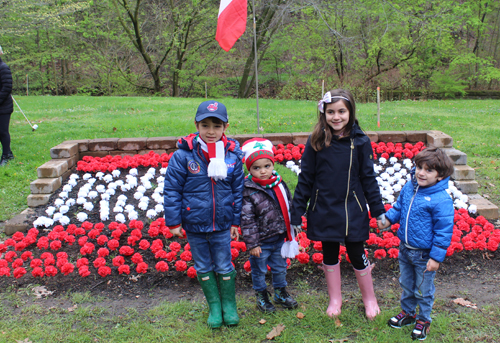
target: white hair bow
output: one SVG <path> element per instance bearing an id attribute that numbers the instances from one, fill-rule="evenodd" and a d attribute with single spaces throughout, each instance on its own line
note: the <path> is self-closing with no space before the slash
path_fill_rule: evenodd
<path id="1" fill-rule="evenodd" d="M 320 100 L 318 104 L 318 108 L 321 113 L 324 113 L 324 104 L 332 103 L 332 99 L 342 99 L 348 101 L 349 101 L 349 99 L 343 96 L 333 96 L 332 97 L 331 92 L 328 92 L 324 94 L 323 99 Z"/>

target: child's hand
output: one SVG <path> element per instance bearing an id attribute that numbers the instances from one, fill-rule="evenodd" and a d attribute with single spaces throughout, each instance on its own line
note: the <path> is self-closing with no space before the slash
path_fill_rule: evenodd
<path id="1" fill-rule="evenodd" d="M 172 229 L 170 229 L 170 231 L 173 235 L 181 238 L 183 237 L 182 230 L 182 226 L 180 225 L 179 227 Z"/>
<path id="2" fill-rule="evenodd" d="M 426 269 L 428 271 L 437 271 L 440 265 L 440 263 L 436 261 L 431 258 L 428 261 Z"/>
<path id="3" fill-rule="evenodd" d="M 302 225 L 291 225 L 291 229 L 294 230 L 295 236 L 297 236 L 301 231 L 302 233 Z"/>
<path id="4" fill-rule="evenodd" d="M 380 230 L 386 229 L 387 228 L 391 226 L 391 224 L 389 220 L 385 217 L 385 214 L 383 214 L 377 217 L 377 225 Z"/>
<path id="5" fill-rule="evenodd" d="M 260 257 L 260 255 L 262 252 L 261 248 L 260 247 L 260 246 L 254 248 L 249 251 L 251 255 L 256 257 Z"/>
<path id="6" fill-rule="evenodd" d="M 237 240 L 239 239 L 239 227 L 235 225 L 232 225 L 230 231 L 231 229 L 231 238 Z"/>

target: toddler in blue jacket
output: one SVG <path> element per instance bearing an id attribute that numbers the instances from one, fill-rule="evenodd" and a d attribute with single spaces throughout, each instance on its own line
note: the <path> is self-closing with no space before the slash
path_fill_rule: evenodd
<path id="1" fill-rule="evenodd" d="M 178 149 L 171 158 L 166 172 L 164 184 L 164 201 L 165 221 L 172 234 L 182 237 L 182 228 L 184 228 L 191 250 L 198 278 L 209 306 L 209 315 L 207 323 L 210 327 L 215 328 L 225 325 L 237 325 L 239 321 L 235 298 L 235 271 L 231 261 L 231 239 L 237 239 L 241 213 L 244 176 L 241 159 L 243 154 L 238 142 L 225 136 L 225 132 L 228 126 L 228 117 L 226 107 L 220 102 L 209 100 L 200 104 L 195 117 L 195 124 L 198 132 L 182 138 L 178 142 Z"/>
<path id="2" fill-rule="evenodd" d="M 429 332 L 431 321 L 430 315 L 434 301 L 435 288 L 434 283 L 435 274 L 440 264 L 444 259 L 448 248 L 450 244 L 453 231 L 454 211 L 453 201 L 447 191 L 449 178 L 454 169 L 452 160 L 440 148 L 428 147 L 415 156 L 415 167 L 411 172 L 412 178 L 403 188 L 393 208 L 386 213 L 386 221 L 378 220 L 378 229 L 385 229 L 395 222 L 400 224 L 397 234 L 401 242 L 399 248 L 400 284 L 403 290 L 401 297 L 401 303 L 402 311 L 397 315 L 389 319 L 388 324 L 395 328 L 416 324 L 411 334 L 412 339 L 424 340 Z M 419 313 L 415 313 L 418 305 Z"/>

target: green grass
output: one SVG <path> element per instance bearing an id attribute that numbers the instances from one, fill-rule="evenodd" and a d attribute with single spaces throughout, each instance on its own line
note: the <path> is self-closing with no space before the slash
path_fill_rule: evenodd
<path id="1" fill-rule="evenodd" d="M 180 136 L 195 131 L 193 120 L 198 104 L 205 99 L 191 99 L 144 97 L 31 97 L 15 97 L 23 111 L 33 123 L 39 126 L 38 130 L 33 132 L 20 112 L 16 109 L 12 116 L 10 129 L 12 140 L 12 149 L 16 157 L 7 167 L 0 168 L 0 222 L 9 219 L 27 207 L 26 198 L 30 193 L 29 184 L 37 178 L 36 169 L 50 159 L 50 148 L 66 140 L 104 138 Z M 440 130 L 454 137 L 454 147 L 468 154 L 468 164 L 476 170 L 476 179 L 481 184 L 480 192 L 489 196 L 491 201 L 500 205 L 500 131 L 500 102 L 496 100 L 444 100 L 440 101 L 401 101 L 381 103 L 381 127 L 377 129 L 376 104 L 358 104 L 358 118 L 363 129 L 372 131 L 383 130 Z M 287 132 L 310 132 L 316 121 L 316 103 L 311 101 L 291 101 L 262 99 L 260 103 L 260 125 L 264 133 Z M 253 134 L 257 132 L 255 100 L 220 99 L 228 108 L 230 124 L 228 134 Z"/>
<path id="2" fill-rule="evenodd" d="M 275 338 L 275 342 L 408 342 L 412 326 L 398 330 L 389 328 L 386 323 L 387 319 L 399 311 L 398 302 L 393 295 L 379 297 L 381 304 L 390 301 L 391 305 L 384 304 L 381 314 L 372 323 L 366 319 L 359 293 L 344 294 L 344 299 L 348 299 L 343 306 L 339 326 L 323 312 L 327 299 L 326 294 L 308 290 L 298 292 L 299 309 L 290 311 L 281 310 L 273 314 L 263 314 L 256 309 L 253 297 L 238 296 L 238 308 L 241 320 L 238 327 L 211 330 L 206 325 L 208 310 L 205 302 L 181 300 L 177 302 L 163 302 L 156 306 L 141 312 L 131 307 L 127 312 L 116 315 L 109 309 L 102 308 L 92 302 L 78 303 L 78 307 L 71 312 L 64 308 L 45 305 L 45 300 L 40 300 L 35 304 L 26 307 L 21 311 L 15 310 L 16 302 L 8 301 L 5 294 L 0 294 L 3 315 L 0 319 L 0 342 L 13 342 L 27 339 L 33 342 L 203 342 L 266 342 L 266 335 L 276 326 L 282 323 L 286 327 L 280 336 Z M 433 325 L 428 339 L 432 342 L 495 342 L 500 332 L 500 328 L 497 324 L 497 320 L 500 315 L 500 304 L 493 304 L 478 310 L 454 307 L 438 299 L 435 305 Z M 297 312 L 301 312 L 305 315 L 303 319 L 296 318 Z M 258 323 L 263 318 L 267 320 L 265 324 Z"/>

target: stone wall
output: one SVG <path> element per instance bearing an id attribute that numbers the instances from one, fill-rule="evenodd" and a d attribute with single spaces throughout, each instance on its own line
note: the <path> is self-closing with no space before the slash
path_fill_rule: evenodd
<path id="1" fill-rule="evenodd" d="M 37 169 L 38 179 L 30 184 L 31 193 L 26 200 L 29 207 L 35 207 L 47 204 L 51 195 L 59 189 L 66 178 L 71 174 L 76 163 L 85 156 L 103 157 L 109 155 L 126 155 L 145 154 L 150 151 L 154 151 L 159 154 L 172 152 L 176 150 L 176 143 L 179 137 L 154 137 L 150 138 L 107 138 L 88 140 L 78 140 L 66 141 L 50 149 L 51 160 L 45 163 Z M 455 170 L 451 177 L 461 191 L 469 196 L 469 202 L 477 206 L 478 214 L 490 220 L 498 219 L 499 215 L 498 207 L 486 199 L 477 194 L 478 184 L 475 180 L 475 170 L 467 165 L 467 154 L 453 148 L 453 137 L 439 131 L 368 131 L 367 133 L 372 142 L 415 143 L 421 141 L 428 145 L 433 145 L 444 149 L 455 163 Z M 281 144 L 305 144 L 310 133 L 306 132 L 298 133 L 273 133 L 257 135 L 238 135 L 230 136 L 243 144 L 247 139 L 258 137 L 269 139 L 274 145 Z M 23 220 L 30 209 L 6 223 L 5 233 L 19 231 L 23 225 Z"/>

